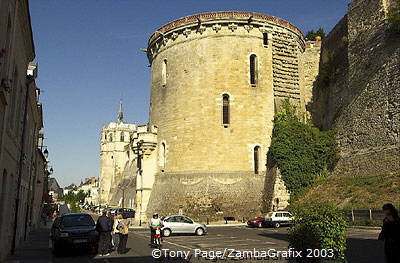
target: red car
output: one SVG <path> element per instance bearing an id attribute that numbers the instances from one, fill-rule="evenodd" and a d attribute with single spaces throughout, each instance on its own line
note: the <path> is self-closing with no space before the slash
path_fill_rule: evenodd
<path id="1" fill-rule="evenodd" d="M 261 217 L 258 217 L 252 220 L 247 221 L 248 228 L 249 227 L 256 227 L 261 228 L 266 226 L 265 218 Z"/>

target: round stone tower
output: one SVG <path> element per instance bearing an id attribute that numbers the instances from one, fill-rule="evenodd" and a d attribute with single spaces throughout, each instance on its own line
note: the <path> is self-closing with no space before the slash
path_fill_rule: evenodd
<path id="1" fill-rule="evenodd" d="M 208 217 L 235 216 L 247 216 L 260 210 L 259 202 L 263 197 L 266 158 L 272 132 L 274 114 L 283 98 L 288 98 L 295 102 L 300 101 L 300 76 L 299 60 L 305 46 L 304 39 L 300 31 L 288 22 L 272 16 L 249 12 L 213 12 L 188 16 L 174 21 L 160 28 L 150 37 L 147 52 L 151 68 L 151 89 L 150 124 L 158 127 L 158 171 L 150 203 L 153 211 L 164 213 L 177 213 L 179 209 L 183 209 L 184 213 L 196 217 L 204 214 Z"/>

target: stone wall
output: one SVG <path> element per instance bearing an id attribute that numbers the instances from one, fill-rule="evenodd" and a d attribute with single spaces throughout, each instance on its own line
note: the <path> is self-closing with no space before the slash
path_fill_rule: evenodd
<path id="1" fill-rule="evenodd" d="M 317 76 L 319 72 L 319 65 L 321 50 L 321 41 L 307 41 L 306 44 L 305 52 L 301 54 L 300 67 L 300 95 L 301 93 L 300 99 L 301 107 L 304 111 L 309 109 L 309 104 L 311 103 L 312 99 L 313 86 Z M 307 118 L 311 118 L 310 117 L 309 113 L 307 117 Z"/>
<path id="2" fill-rule="evenodd" d="M 280 170 L 277 166 L 273 166 L 275 167 L 268 168 L 265 181 L 264 194 L 262 210 L 265 213 L 272 211 L 276 211 L 285 209 L 289 205 L 290 195 L 281 176 Z"/>
<path id="3" fill-rule="evenodd" d="M 399 38 L 389 33 L 386 19 L 388 10 L 390 10 L 391 1 L 357 0 L 350 4 L 347 19 L 342 21 L 326 40 L 328 44 L 322 48 L 321 68 L 324 63 L 325 54 L 331 54 L 330 67 L 334 69 L 331 81 L 327 86 L 315 87 L 314 107 L 313 112 L 317 113 L 314 119 L 319 126 L 323 128 L 335 127 L 337 131 L 337 138 L 341 151 L 341 158 L 335 170 L 334 174 L 349 174 L 353 175 L 369 173 L 396 171 L 400 169 L 400 142 L 399 138 L 400 130 L 400 67 L 400 42 Z M 347 27 L 347 34 L 343 31 Z M 347 38 L 348 42 L 343 41 Z"/>
<path id="4" fill-rule="evenodd" d="M 215 172 L 216 173 L 174 174 L 169 173 L 161 174 L 157 174 L 156 179 L 150 199 L 147 211 L 147 216 L 151 216 L 151 213 L 157 212 L 163 215 L 177 214 L 179 210 L 179 206 L 183 206 L 183 213 L 196 219 L 205 222 L 207 218 L 210 220 L 223 220 L 223 216 L 233 216 L 238 219 L 246 218 L 260 215 L 261 207 L 261 202 L 264 192 L 264 175 L 255 175 L 251 173 L 247 173 L 239 172 L 235 173 Z"/>
<path id="5" fill-rule="evenodd" d="M 354 96 L 352 92 L 348 87 L 348 24 L 346 15 L 332 30 L 323 41 L 321 51 L 319 64 L 319 72 L 318 81 L 313 83 L 311 104 L 307 107 L 311 112 L 313 123 L 320 128 L 325 130 L 333 128 L 336 119 L 350 103 Z"/>

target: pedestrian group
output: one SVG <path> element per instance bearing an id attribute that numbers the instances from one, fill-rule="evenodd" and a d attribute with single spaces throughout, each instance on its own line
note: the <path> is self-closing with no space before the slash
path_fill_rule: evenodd
<path id="1" fill-rule="evenodd" d="M 126 246 L 128 238 L 128 236 L 130 221 L 128 218 L 123 218 L 121 213 L 116 214 L 114 217 L 109 211 L 103 210 L 102 214 L 97 221 L 96 228 L 99 233 L 99 244 L 98 251 L 100 256 L 109 256 L 111 251 L 115 251 L 119 254 L 123 254 L 127 252 Z"/>

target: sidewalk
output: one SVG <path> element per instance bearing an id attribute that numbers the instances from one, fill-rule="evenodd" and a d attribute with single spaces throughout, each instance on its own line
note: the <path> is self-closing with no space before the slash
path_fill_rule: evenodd
<path id="1" fill-rule="evenodd" d="M 23 242 L 16 250 L 14 255 L 10 255 L 6 260 L 5 263 L 14 263 L 23 262 L 29 259 L 29 262 L 49 262 L 52 260 L 52 256 L 49 252 L 49 232 L 51 225 L 50 221 L 46 226 L 42 226 L 42 227 L 30 233 L 27 241 Z"/>

